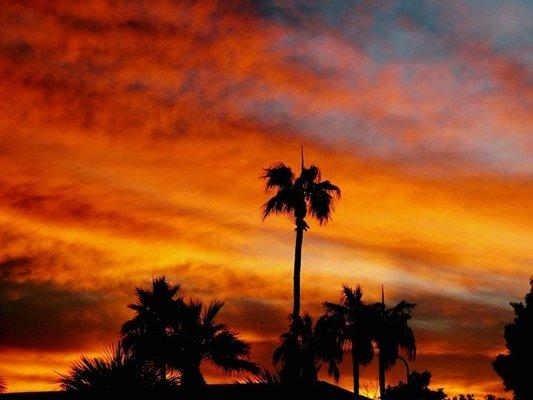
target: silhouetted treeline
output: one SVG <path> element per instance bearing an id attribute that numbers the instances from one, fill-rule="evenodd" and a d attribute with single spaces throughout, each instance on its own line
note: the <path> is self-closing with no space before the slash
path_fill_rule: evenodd
<path id="1" fill-rule="evenodd" d="M 493 367 L 496 372 L 502 379 L 506 391 L 513 391 L 515 400 L 529 400 L 533 399 L 533 277 L 530 281 L 530 291 L 526 294 L 524 303 L 511 303 L 515 316 L 513 322 L 505 326 L 504 335 L 507 349 L 507 353 L 498 355 L 493 363 Z"/>

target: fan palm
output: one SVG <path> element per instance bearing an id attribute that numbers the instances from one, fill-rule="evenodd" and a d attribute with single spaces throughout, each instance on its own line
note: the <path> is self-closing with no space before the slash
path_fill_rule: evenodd
<path id="1" fill-rule="evenodd" d="M 221 369 L 227 374 L 234 373 L 256 373 L 260 371 L 257 364 L 248 360 L 252 349 L 249 344 L 238 338 L 237 334 L 225 324 L 216 321 L 216 317 L 225 303 L 216 300 L 206 307 L 199 301 L 191 301 L 185 304 L 180 322 L 180 328 L 173 333 L 172 339 L 177 353 L 170 365 L 180 372 L 181 384 L 188 388 L 196 387 L 204 385 L 205 381 L 200 369 L 202 363 L 209 361 L 212 365 Z"/>
<path id="2" fill-rule="evenodd" d="M 409 303 L 403 300 L 390 309 L 385 306 L 383 295 L 382 302 L 375 305 L 378 309 L 376 326 L 375 339 L 379 352 L 379 374 L 380 394 L 381 398 L 385 398 L 385 378 L 386 372 L 395 365 L 400 356 L 400 351 L 404 350 L 409 360 L 414 360 L 416 355 L 416 341 L 412 329 L 408 326 L 408 322 L 411 318 L 411 314 L 416 304 Z"/>
<path id="3" fill-rule="evenodd" d="M 301 257 L 303 238 L 303 234 L 309 227 L 305 219 L 308 214 L 317 219 L 320 225 L 326 223 L 331 217 L 335 202 L 340 196 L 340 188 L 327 181 L 322 181 L 319 168 L 313 165 L 308 168 L 304 167 L 303 154 L 302 150 L 302 162 L 300 174 L 297 178 L 290 167 L 282 163 L 275 164 L 266 169 L 262 177 L 265 181 L 266 190 L 274 192 L 274 196 L 263 205 L 262 211 L 264 219 L 273 214 L 285 214 L 294 219 L 296 235 L 293 283 L 293 319 L 300 315 L 300 283 Z"/>
<path id="4" fill-rule="evenodd" d="M 355 399 L 359 399 L 359 365 L 368 365 L 372 360 L 374 356 L 374 350 L 372 341 L 376 320 L 376 315 L 375 308 L 366 304 L 362 301 L 363 293 L 360 285 L 354 289 L 347 286 L 343 286 L 341 294 L 341 300 L 339 304 L 335 303 L 325 302 L 326 315 L 323 317 L 332 328 L 341 349 L 345 349 L 350 346 L 352 360 L 353 378 Z M 343 352 L 341 352 L 341 362 Z"/>
<path id="5" fill-rule="evenodd" d="M 101 396 L 112 394 L 119 395 L 150 392 L 167 387 L 167 381 L 161 379 L 158 369 L 151 364 L 138 360 L 131 351 L 127 350 L 120 343 L 106 350 L 103 356 L 94 358 L 82 356 L 80 360 L 73 363 L 68 373 L 61 376 L 59 382 L 62 390 Z"/>
<path id="6" fill-rule="evenodd" d="M 328 373 L 338 381 L 340 374 L 336 362 L 342 358 L 342 350 L 338 347 L 334 336 L 322 319 L 319 319 L 315 325 L 313 318 L 307 313 L 292 320 L 288 331 L 281 335 L 281 344 L 274 352 L 273 358 L 274 364 L 278 367 L 277 374 L 282 382 L 315 382 L 318 378 L 318 373 L 323 363 L 328 363 Z"/>
<path id="7" fill-rule="evenodd" d="M 162 378 L 167 376 L 167 366 L 170 361 L 172 341 L 170 335 L 173 329 L 177 326 L 184 304 L 182 297 L 178 296 L 180 285 L 170 285 L 164 276 L 152 279 L 152 285 L 151 289 L 135 288 L 135 294 L 137 299 L 136 303 L 127 306 L 135 312 L 134 318 L 123 324 L 121 332 L 125 349 L 133 351 L 138 358 L 151 362 L 158 367 Z"/>

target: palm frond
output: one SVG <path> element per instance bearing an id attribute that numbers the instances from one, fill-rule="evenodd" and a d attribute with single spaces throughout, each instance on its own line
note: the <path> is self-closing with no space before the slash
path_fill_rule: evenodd
<path id="1" fill-rule="evenodd" d="M 333 184 L 328 180 L 320 182 L 316 185 L 319 189 L 327 192 L 331 194 L 336 198 L 339 199 L 341 196 L 341 191 L 339 187 Z"/>
<path id="2" fill-rule="evenodd" d="M 290 167 L 289 167 L 283 163 L 277 163 L 264 170 L 264 174 L 260 177 L 265 180 L 265 186 L 267 191 L 274 189 L 282 190 L 291 187 L 293 183 L 294 178 L 294 174 Z"/>
<path id="3" fill-rule="evenodd" d="M 225 330 L 212 338 L 210 346 L 210 360 L 212 364 L 222 369 L 227 374 L 235 372 L 236 373 L 248 372 L 253 373 L 259 372 L 259 368 L 257 364 L 248 360 L 251 352 L 251 346 L 247 343 L 239 339 L 235 333 L 229 330 Z"/>
<path id="4" fill-rule="evenodd" d="M 317 187 L 309 193 L 309 213 L 318 220 L 319 224 L 323 224 L 330 220 L 332 215 L 335 203 L 335 197 L 327 191 Z"/>
<path id="5" fill-rule="evenodd" d="M 244 381 L 244 383 L 253 384 L 274 384 L 281 383 L 282 379 L 282 374 L 280 370 L 276 369 L 272 371 L 262 368 L 258 372 L 251 377 L 247 377 Z"/>
<path id="6" fill-rule="evenodd" d="M 211 302 L 205 311 L 203 316 L 203 320 L 205 325 L 214 325 L 214 321 L 216 316 L 222 308 L 224 306 L 224 302 L 219 300 L 214 300 L 216 301 Z M 216 329 L 219 330 L 220 328 Z"/>
<path id="7" fill-rule="evenodd" d="M 131 352 L 124 350 L 120 343 L 107 349 L 101 357 L 91 358 L 84 356 L 72 364 L 68 373 L 60 376 L 59 383 L 62 390 L 67 391 L 96 394 L 109 394 L 142 392 L 157 389 L 162 389 L 167 383 L 162 381 L 157 369 L 152 364 L 143 362 L 135 358 Z"/>
<path id="8" fill-rule="evenodd" d="M 295 194 L 291 188 L 287 188 L 280 190 L 262 206 L 262 216 L 263 220 L 272 214 L 292 214 L 295 210 L 296 206 L 295 199 Z"/>
<path id="9" fill-rule="evenodd" d="M 319 182 L 321 177 L 321 173 L 319 168 L 314 165 L 312 165 L 308 168 L 303 168 L 300 175 L 300 179 L 307 185 Z"/>
<path id="10" fill-rule="evenodd" d="M 339 304 L 330 302 L 324 302 L 323 305 L 327 312 L 331 314 L 336 314 L 340 316 L 348 312 L 346 308 L 343 304 Z"/>

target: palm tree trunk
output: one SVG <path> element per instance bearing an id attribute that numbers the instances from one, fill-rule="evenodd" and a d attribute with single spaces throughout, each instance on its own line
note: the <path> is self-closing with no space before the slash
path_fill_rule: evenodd
<path id="1" fill-rule="evenodd" d="M 293 320 L 300 315 L 300 285 L 301 263 L 301 259 L 303 239 L 303 231 L 304 233 L 303 223 L 297 220 L 296 225 L 296 230 L 295 253 L 294 265 L 293 282 Z"/>
<path id="2" fill-rule="evenodd" d="M 356 349 L 354 344 L 352 341 L 352 352 L 351 350 L 352 360 L 353 379 L 354 387 L 354 396 L 355 400 L 359 400 L 359 394 L 360 390 L 359 383 L 360 377 L 359 364 Z"/>
<path id="3" fill-rule="evenodd" d="M 379 367 L 378 365 L 379 371 L 379 381 L 380 395 L 380 399 L 384 400 L 385 398 L 385 372 L 384 357 L 380 349 L 378 361 L 379 359 Z"/>
<path id="4" fill-rule="evenodd" d="M 160 366 L 160 379 L 163 381 L 161 382 L 166 382 L 167 374 L 166 363 L 164 362 L 162 362 Z"/>
<path id="5" fill-rule="evenodd" d="M 181 385 L 189 389 L 193 389 L 201 387 L 205 385 L 206 383 L 200 370 L 199 365 L 190 365 L 181 371 Z"/>

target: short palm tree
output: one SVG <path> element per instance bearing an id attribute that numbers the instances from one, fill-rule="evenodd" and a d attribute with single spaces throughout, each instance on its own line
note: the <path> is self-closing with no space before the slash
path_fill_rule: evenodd
<path id="1" fill-rule="evenodd" d="M 251 348 L 249 344 L 238 338 L 237 334 L 226 325 L 215 320 L 224 303 L 220 301 L 215 301 L 205 308 L 201 301 L 191 301 L 185 305 L 180 322 L 180 328 L 173 333 L 173 340 L 176 353 L 171 366 L 180 372 L 181 383 L 184 387 L 192 388 L 204 385 L 205 381 L 200 369 L 202 363 L 209 362 L 214 366 L 223 370 L 225 374 L 236 373 L 258 373 L 260 369 L 256 363 L 249 361 Z"/>
<path id="2" fill-rule="evenodd" d="M 131 351 L 126 350 L 121 343 L 106 350 L 103 356 L 94 358 L 83 356 L 71 366 L 70 371 L 59 379 L 61 390 L 76 392 L 104 398 L 104 396 L 112 394 L 123 396 L 127 394 L 136 394 L 150 392 L 166 388 L 170 381 L 162 380 L 157 368 L 152 364 L 137 359 Z"/>
<path id="3" fill-rule="evenodd" d="M 382 294 L 382 302 L 375 305 L 378 308 L 376 328 L 374 338 L 379 350 L 379 374 L 380 394 L 381 398 L 385 398 L 385 388 L 386 384 L 385 379 L 386 371 L 393 367 L 399 359 L 401 350 L 404 350 L 410 360 L 414 360 L 416 355 L 416 341 L 412 329 L 408 326 L 408 322 L 411 318 L 411 314 L 416 304 L 409 303 L 403 300 L 395 306 L 391 308 L 387 308 L 384 301 L 384 297 Z"/>
<path id="4" fill-rule="evenodd" d="M 283 163 L 277 163 L 266 169 L 262 177 L 266 183 L 266 191 L 274 191 L 274 196 L 263 205 L 263 219 L 273 214 L 285 214 L 294 219 L 296 235 L 293 283 L 293 319 L 300 315 L 300 277 L 303 234 L 309 227 L 305 220 L 306 216 L 310 215 L 318 220 L 319 224 L 325 224 L 331 217 L 335 202 L 340 196 L 340 188 L 327 181 L 322 181 L 319 168 L 313 165 L 308 168 L 304 167 L 303 154 L 302 150 L 302 162 L 300 174 L 297 178 L 291 168 Z"/>
<path id="5" fill-rule="evenodd" d="M 376 315 L 375 308 L 364 303 L 362 299 L 363 295 L 362 288 L 358 286 L 354 289 L 344 285 L 342 289 L 340 303 L 335 303 L 325 302 L 326 315 L 323 317 L 330 326 L 335 335 L 340 347 L 344 350 L 349 348 L 351 352 L 355 400 L 359 399 L 359 365 L 368 365 L 372 360 L 374 356 L 374 350 L 372 341 L 376 322 Z"/>
<path id="6" fill-rule="evenodd" d="M 0 378 L 0 393 L 2 393 L 6 391 L 7 389 L 7 385 L 6 381 L 2 378 Z"/>
<path id="7" fill-rule="evenodd" d="M 337 345 L 336 338 L 320 318 L 315 324 L 312 317 L 305 313 L 304 315 L 292 320 L 288 331 L 281 335 L 281 344 L 274 352 L 273 358 L 274 363 L 277 367 L 276 374 L 281 382 L 314 382 L 318 380 L 318 373 L 323 363 L 328 363 L 328 373 L 338 381 L 340 373 L 336 362 L 342 358 L 342 351 Z"/>
<path id="8" fill-rule="evenodd" d="M 178 295 L 181 286 L 169 284 L 165 277 L 157 277 L 152 280 L 152 285 L 150 289 L 136 288 L 135 293 L 137 299 L 136 303 L 127 306 L 135 312 L 135 317 L 123 324 L 121 332 L 124 348 L 135 353 L 138 358 L 151 362 L 158 367 L 162 378 L 165 379 L 167 372 L 167 366 L 170 362 L 169 358 L 172 353 L 169 349 L 172 345 L 170 335 L 172 331 L 178 324 L 184 304 L 182 297 Z"/>

